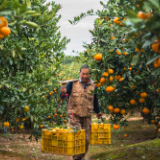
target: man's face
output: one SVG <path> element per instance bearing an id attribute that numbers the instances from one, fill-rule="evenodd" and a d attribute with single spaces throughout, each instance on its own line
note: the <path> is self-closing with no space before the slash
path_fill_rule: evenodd
<path id="1" fill-rule="evenodd" d="M 81 72 L 79 72 L 80 77 L 83 83 L 84 82 L 85 83 L 89 81 L 90 76 L 89 71 L 89 69 L 81 69 Z"/>

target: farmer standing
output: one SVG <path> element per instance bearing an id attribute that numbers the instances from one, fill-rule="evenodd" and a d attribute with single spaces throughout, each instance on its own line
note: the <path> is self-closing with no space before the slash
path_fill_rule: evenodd
<path id="1" fill-rule="evenodd" d="M 94 110 L 98 119 L 100 119 L 102 115 L 101 114 L 100 109 L 98 105 L 98 100 L 96 96 L 96 94 L 88 94 L 86 93 L 91 93 L 91 90 L 95 91 L 96 90 L 96 86 L 95 86 L 90 78 L 89 67 L 88 65 L 82 65 L 79 73 L 80 77 L 79 80 L 78 80 L 74 82 L 69 82 L 67 86 L 63 85 L 62 87 L 61 85 L 61 90 L 62 98 L 66 97 L 65 96 L 65 93 L 69 94 L 69 97 L 70 107 L 68 107 L 68 112 L 69 122 L 71 126 L 78 126 L 79 129 L 85 129 L 86 133 L 86 150 L 85 154 L 82 154 L 73 156 L 73 159 L 76 160 L 84 160 L 85 158 L 86 153 L 88 152 L 89 140 L 90 133 L 91 129 L 91 118 L 93 111 Z M 72 112 L 74 115 L 74 119 L 73 121 Z"/>

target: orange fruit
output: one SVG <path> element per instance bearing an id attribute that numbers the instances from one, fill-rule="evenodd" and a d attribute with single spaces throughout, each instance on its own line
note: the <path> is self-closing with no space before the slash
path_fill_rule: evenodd
<path id="1" fill-rule="evenodd" d="M 114 78 L 113 78 L 111 75 L 109 79 L 110 81 L 111 82 L 112 82 Z"/>
<path id="2" fill-rule="evenodd" d="M 122 55 L 122 53 L 118 51 L 117 52 L 116 54 L 121 55 Z"/>
<path id="3" fill-rule="evenodd" d="M 111 27 L 113 24 L 110 24 Z"/>
<path id="4" fill-rule="evenodd" d="M 133 89 L 137 86 L 132 85 L 132 89 Z"/>
<path id="5" fill-rule="evenodd" d="M 137 47 L 134 49 L 138 52 L 143 52 L 143 48 L 142 47 L 140 51 Z"/>
<path id="6" fill-rule="evenodd" d="M 3 123 L 4 127 L 9 127 L 9 122 L 8 121 Z"/>
<path id="7" fill-rule="evenodd" d="M 105 20 L 109 21 L 108 20 L 110 19 L 106 17 L 105 16 Z"/>
<path id="8" fill-rule="evenodd" d="M 124 136 L 126 139 L 127 135 L 127 134 L 125 134 Z"/>
<path id="9" fill-rule="evenodd" d="M 68 120 L 64 120 L 65 124 L 67 121 Z"/>
<path id="10" fill-rule="evenodd" d="M 150 18 L 149 15 L 141 11 L 139 11 L 137 15 L 138 18 L 145 20 L 145 19 L 149 19 Z"/>
<path id="11" fill-rule="evenodd" d="M 108 77 L 110 75 L 106 72 L 105 72 L 101 75 L 104 76 Z"/>
<path id="12" fill-rule="evenodd" d="M 145 114 L 148 114 L 150 112 L 148 108 L 145 107 L 142 112 Z"/>
<path id="13" fill-rule="evenodd" d="M 131 99 L 130 102 L 131 105 L 135 105 L 136 103 L 137 102 L 133 99 Z"/>
<path id="14" fill-rule="evenodd" d="M 106 86 L 106 91 L 109 92 L 113 92 L 114 88 L 115 87 L 109 86 L 107 88 Z"/>
<path id="15" fill-rule="evenodd" d="M 0 29 L 0 33 L 5 36 L 8 36 L 11 32 L 10 28 L 5 26 L 1 28 Z"/>
<path id="16" fill-rule="evenodd" d="M 48 116 L 48 118 L 51 118 L 51 116 Z"/>
<path id="17" fill-rule="evenodd" d="M 7 19 L 1 16 L 0 17 L 0 28 L 3 28 L 1 27 L 7 26 L 8 22 Z"/>
<path id="18" fill-rule="evenodd" d="M 15 120 L 16 122 L 20 122 L 18 121 L 21 119 L 17 118 Z"/>
<path id="19" fill-rule="evenodd" d="M 114 109 L 112 105 L 109 105 L 108 108 L 108 110 L 113 111 L 113 109 Z"/>
<path id="20" fill-rule="evenodd" d="M 21 125 L 20 124 L 19 129 L 23 129 L 23 125 Z"/>
<path id="21" fill-rule="evenodd" d="M 138 7 L 139 7 L 139 4 L 135 5 Z"/>
<path id="22" fill-rule="evenodd" d="M 139 95 L 143 98 L 146 98 L 147 97 L 147 93 L 145 92 L 144 92 Z"/>
<path id="23" fill-rule="evenodd" d="M 123 126 L 123 129 L 126 129 L 126 126 Z"/>
<path id="24" fill-rule="evenodd" d="M 125 57 L 127 54 L 127 52 L 124 52 Z"/>
<path id="25" fill-rule="evenodd" d="M 140 98 L 139 101 L 140 103 L 144 103 L 145 101 L 145 99 L 144 98 Z"/>
<path id="26" fill-rule="evenodd" d="M 0 39 L 3 39 L 4 37 L 4 35 L 0 34 Z"/>
<path id="27" fill-rule="evenodd" d="M 27 106 L 24 107 L 24 112 L 28 112 L 29 111 L 29 107 Z"/>
<path id="28" fill-rule="evenodd" d="M 105 78 L 102 77 L 100 80 L 100 83 L 105 83 L 106 79 L 105 81 Z"/>
<path id="29" fill-rule="evenodd" d="M 100 87 L 101 85 L 101 83 L 96 83 L 95 85 L 96 87 Z"/>
<path id="30" fill-rule="evenodd" d="M 158 130 L 159 134 L 160 132 L 160 127 Z"/>
<path id="31" fill-rule="evenodd" d="M 119 125 L 114 124 L 113 127 L 114 129 L 118 130 L 119 129 Z"/>
<path id="32" fill-rule="evenodd" d="M 119 81 L 120 82 L 124 80 L 124 78 L 120 78 Z"/>
<path id="33" fill-rule="evenodd" d="M 102 54 L 101 53 L 97 53 L 94 57 L 95 60 L 100 61 L 102 58 Z"/>
<path id="34" fill-rule="evenodd" d="M 151 120 L 151 123 L 154 124 L 155 122 L 155 120 Z"/>
<path id="35" fill-rule="evenodd" d="M 158 126 L 160 126 L 160 120 L 158 123 Z"/>
<path id="36" fill-rule="evenodd" d="M 160 52 L 160 48 L 159 50 L 160 44 L 160 40 L 159 39 L 155 40 L 156 41 L 152 44 L 152 48 L 154 52 Z"/>
<path id="37" fill-rule="evenodd" d="M 120 112 L 122 114 L 126 114 L 126 113 L 125 109 L 121 109 Z"/>
<path id="38" fill-rule="evenodd" d="M 115 113 L 119 113 L 120 111 L 121 110 L 117 107 L 115 108 L 114 108 L 113 112 Z"/>
<path id="39" fill-rule="evenodd" d="M 157 66 L 155 68 L 159 67 L 160 65 L 160 57 L 158 58 L 154 61 L 154 65 Z"/>
<path id="40" fill-rule="evenodd" d="M 62 117 L 62 115 L 59 116 Z"/>
<path id="41" fill-rule="evenodd" d="M 112 69 L 108 69 L 108 73 L 111 74 L 115 73 L 114 72 L 114 70 Z"/>
<path id="42" fill-rule="evenodd" d="M 38 126 L 41 128 L 42 128 L 45 126 L 43 125 Z"/>
<path id="43" fill-rule="evenodd" d="M 125 42 L 125 38 L 123 38 L 122 41 Z"/>
<path id="44" fill-rule="evenodd" d="M 113 37 L 109 38 L 112 40 L 115 39 L 114 35 Z"/>
<path id="45" fill-rule="evenodd" d="M 118 20 L 121 19 L 119 17 L 115 17 L 113 21 L 113 22 L 118 24 L 122 22 Z"/>

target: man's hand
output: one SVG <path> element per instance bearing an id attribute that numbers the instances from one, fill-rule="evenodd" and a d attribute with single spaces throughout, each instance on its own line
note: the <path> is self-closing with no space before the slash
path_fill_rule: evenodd
<path id="1" fill-rule="evenodd" d="M 102 116 L 101 112 L 100 111 L 99 113 L 96 114 L 96 116 L 99 120 Z"/>
<path id="2" fill-rule="evenodd" d="M 62 84 L 61 89 L 62 96 L 64 96 L 67 91 L 66 87 L 67 86 L 63 85 Z"/>

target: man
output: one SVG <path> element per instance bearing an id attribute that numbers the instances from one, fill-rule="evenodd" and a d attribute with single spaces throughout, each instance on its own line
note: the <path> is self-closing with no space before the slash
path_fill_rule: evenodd
<path id="1" fill-rule="evenodd" d="M 95 85 L 93 83 L 90 78 L 89 67 L 88 65 L 83 65 L 81 68 L 79 73 L 80 77 L 78 81 L 68 83 L 68 84 L 66 87 L 65 85 L 61 86 L 61 92 L 63 99 L 65 95 L 65 93 L 69 94 L 69 105 L 68 110 L 69 122 L 71 126 L 78 126 L 79 129 L 85 129 L 86 133 L 86 150 L 85 154 L 82 154 L 73 156 L 73 159 L 76 160 L 84 160 L 85 158 L 86 153 L 88 152 L 89 140 L 90 133 L 91 129 L 91 118 L 94 108 L 95 114 L 96 112 L 96 117 L 100 119 L 102 115 L 101 114 L 100 109 L 98 105 L 98 100 L 96 96 L 96 94 L 87 94 L 92 92 L 91 91 L 91 90 L 95 91 L 96 89 Z M 74 120 L 72 114 L 72 112 L 74 116 Z"/>

